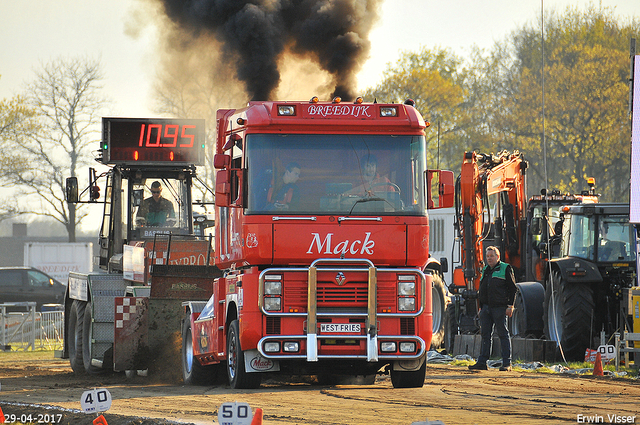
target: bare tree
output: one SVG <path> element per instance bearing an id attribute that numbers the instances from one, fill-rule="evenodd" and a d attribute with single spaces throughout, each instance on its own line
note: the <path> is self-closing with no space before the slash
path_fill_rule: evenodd
<path id="1" fill-rule="evenodd" d="M 11 176 L 16 173 L 22 173 L 29 167 L 27 159 L 15 154 L 16 146 L 22 146 L 26 136 L 33 133 L 37 128 L 37 124 L 34 119 L 34 112 L 26 104 L 22 97 L 18 96 L 13 98 L 0 101 L 0 188 L 7 191 L 11 190 L 12 182 Z M 14 198 L 4 197 L 4 202 L 0 203 L 0 221 L 13 217 L 19 214 L 18 203 Z"/>
<path id="2" fill-rule="evenodd" d="M 82 57 L 69 59 L 59 59 L 43 65 L 41 70 L 36 73 L 35 81 L 28 85 L 25 96 L 27 103 L 37 116 L 39 127 L 37 131 L 27 135 L 25 142 L 17 151 L 20 156 L 27 159 L 29 166 L 25 169 L 11 173 L 9 177 L 11 181 L 19 190 L 29 213 L 52 218 L 65 226 L 70 243 L 76 241 L 76 227 L 87 214 L 82 209 L 82 205 L 68 204 L 65 200 L 65 177 L 76 176 L 79 169 L 88 165 L 92 157 L 91 151 L 96 149 L 100 134 L 100 113 L 109 101 L 100 95 L 102 74 L 100 61 Z"/>

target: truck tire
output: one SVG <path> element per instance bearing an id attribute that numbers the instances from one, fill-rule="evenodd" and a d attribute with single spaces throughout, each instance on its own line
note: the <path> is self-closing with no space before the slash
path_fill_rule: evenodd
<path id="1" fill-rule="evenodd" d="M 193 341 L 192 336 L 190 314 L 184 317 L 182 328 L 182 348 L 181 352 L 182 362 L 183 378 L 185 385 L 204 385 L 211 384 L 214 379 L 214 366 L 202 366 L 193 354 Z"/>
<path id="2" fill-rule="evenodd" d="M 93 338 L 92 333 L 92 306 L 91 302 L 85 302 L 77 301 L 84 304 L 84 313 L 82 322 L 78 321 L 78 322 L 82 327 L 82 352 L 83 366 L 86 373 L 93 375 L 100 374 L 108 370 L 101 367 L 92 365 L 91 360 L 92 360 L 91 351 L 91 343 Z M 112 367 L 111 361 L 106 354 L 104 363 L 105 367 L 108 363 Z"/>
<path id="3" fill-rule="evenodd" d="M 553 280 L 546 285 L 544 308 L 545 330 L 546 337 L 560 345 L 567 361 L 583 361 L 586 348 L 590 347 L 591 324 L 592 314 L 594 307 L 593 292 L 590 286 L 586 284 L 566 282 L 558 271 L 553 271 Z"/>
<path id="4" fill-rule="evenodd" d="M 229 381 L 229 385 L 234 389 L 251 389 L 260 387 L 262 377 L 260 373 L 248 373 L 245 368 L 245 362 L 244 353 L 241 347 L 239 335 L 239 324 L 238 320 L 233 320 L 230 324 L 227 336 L 227 369 Z"/>
<path id="5" fill-rule="evenodd" d="M 425 357 L 423 364 L 418 370 L 414 371 L 398 371 L 391 368 L 390 372 L 392 384 L 394 388 L 421 388 L 424 384 L 425 379 L 426 375 L 426 359 Z"/>
<path id="6" fill-rule="evenodd" d="M 80 374 L 85 373 L 83 358 L 83 340 L 84 318 L 86 303 L 78 300 L 73 300 L 69 313 L 69 318 L 67 332 L 70 365 L 75 374 Z"/>
<path id="7" fill-rule="evenodd" d="M 511 336 L 528 337 L 541 338 L 544 329 L 543 316 L 543 309 L 545 294 L 544 288 L 539 282 L 523 282 L 521 283 L 516 283 L 518 290 L 515 297 L 513 314 L 509 321 L 509 328 Z"/>
<path id="8" fill-rule="evenodd" d="M 446 308 L 450 301 L 447 295 L 444 283 L 440 275 L 435 272 L 432 276 L 432 338 L 430 348 L 432 351 L 442 347 L 445 341 L 445 322 Z"/>

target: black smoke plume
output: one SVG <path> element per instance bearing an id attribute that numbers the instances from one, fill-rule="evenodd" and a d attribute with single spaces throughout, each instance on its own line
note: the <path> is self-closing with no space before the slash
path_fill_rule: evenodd
<path id="1" fill-rule="evenodd" d="M 183 31 L 191 33 L 194 37 L 204 33 L 212 34 L 223 46 L 223 58 L 232 63 L 238 77 L 246 86 L 246 90 L 251 100 L 269 100 L 280 81 L 279 59 L 286 52 L 313 58 L 321 67 L 332 75 L 335 81 L 334 95 L 349 99 L 355 98 L 356 75 L 368 57 L 370 46 L 368 35 L 378 16 L 381 0 L 158 0 L 163 4 L 165 15 Z"/>

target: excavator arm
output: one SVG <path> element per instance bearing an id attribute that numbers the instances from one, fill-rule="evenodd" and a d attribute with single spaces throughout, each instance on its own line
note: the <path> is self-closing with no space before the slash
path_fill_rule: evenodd
<path id="1" fill-rule="evenodd" d="M 520 254 L 523 250 L 525 219 L 525 173 L 527 163 L 519 152 L 509 153 L 504 151 L 496 155 L 465 152 L 459 179 L 456 185 L 456 208 L 458 237 L 461 241 L 461 257 L 462 267 L 454 271 L 454 286 L 477 292 L 479 285 L 484 246 L 497 245 L 501 252 L 501 259 L 509 263 L 515 268 L 519 268 L 521 263 Z"/>

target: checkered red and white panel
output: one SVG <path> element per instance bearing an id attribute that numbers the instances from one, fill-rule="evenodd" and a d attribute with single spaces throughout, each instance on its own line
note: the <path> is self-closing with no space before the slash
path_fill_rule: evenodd
<path id="1" fill-rule="evenodd" d="M 124 297 L 122 298 L 116 298 L 115 306 L 116 310 L 114 319 L 116 328 L 123 328 L 124 323 L 130 320 L 131 316 L 135 314 L 137 309 L 136 302 L 136 298 L 132 297 Z"/>

